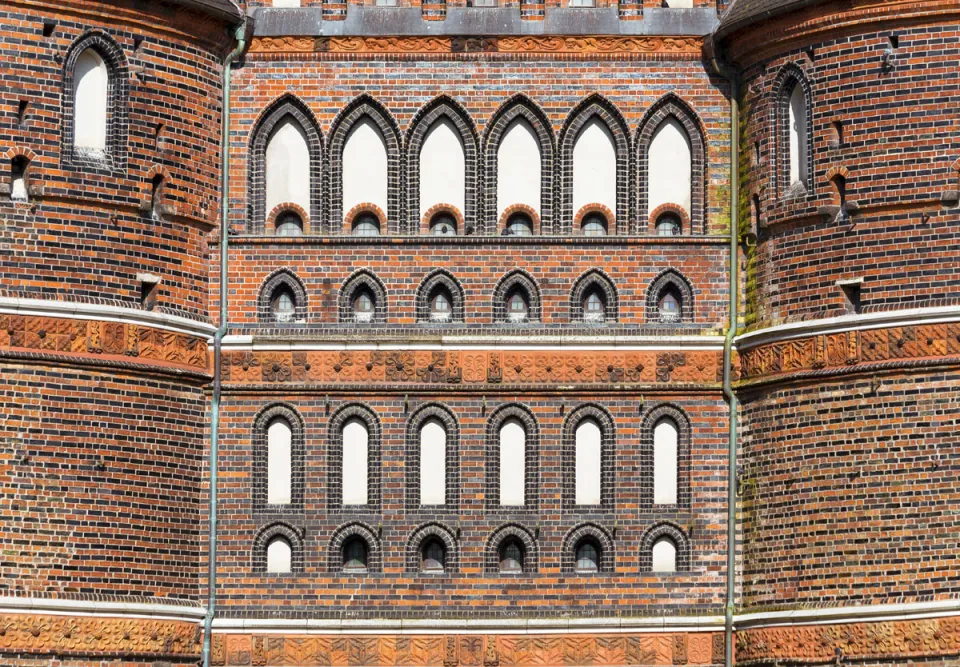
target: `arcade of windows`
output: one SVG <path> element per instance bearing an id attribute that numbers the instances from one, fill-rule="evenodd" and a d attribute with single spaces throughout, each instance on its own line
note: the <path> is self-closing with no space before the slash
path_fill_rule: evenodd
<path id="1" fill-rule="evenodd" d="M 380 439 L 378 417 L 364 408 L 351 410 L 349 405 L 337 413 L 349 416 L 331 421 L 332 468 L 327 476 L 332 510 L 361 515 L 377 511 L 378 483 L 375 472 Z M 408 451 L 415 473 L 409 483 L 408 502 L 431 513 L 456 510 L 455 488 L 458 429 L 453 415 L 444 408 L 430 406 L 409 421 Z M 486 474 L 492 478 L 488 503 L 509 512 L 535 509 L 538 425 L 516 416 L 520 406 L 495 413 L 488 424 L 491 450 Z M 572 492 L 564 504 L 578 512 L 610 510 L 614 443 L 613 424 L 593 405 L 573 411 L 565 430 L 571 459 L 565 465 L 565 474 L 573 480 Z M 652 470 L 651 478 L 644 487 L 644 501 L 648 508 L 675 511 L 689 502 L 680 463 L 687 453 L 685 416 L 669 405 L 651 414 L 652 427 L 643 442 Z M 302 427 L 291 409 L 281 408 L 267 423 L 262 438 L 266 446 L 265 467 L 256 474 L 265 476 L 266 509 L 278 513 L 298 502 L 296 485 L 304 483 L 293 472 L 303 457 Z M 572 530 L 564 545 L 571 573 L 589 574 L 613 571 L 612 539 L 597 526 L 586 524 Z M 652 572 L 674 572 L 685 570 L 689 547 L 684 533 L 671 524 L 657 524 L 644 538 L 643 567 Z M 519 527 L 491 539 L 489 571 L 514 574 L 536 572 L 533 557 L 536 541 Z M 411 562 L 423 574 L 449 574 L 454 537 L 439 528 L 425 531 L 417 543 L 411 545 Z M 359 528 L 336 543 L 333 568 L 347 574 L 370 573 L 373 552 L 379 549 L 379 542 L 370 531 Z M 294 572 L 294 553 L 303 546 L 280 532 L 258 546 L 264 550 L 263 571 L 275 574 Z"/>

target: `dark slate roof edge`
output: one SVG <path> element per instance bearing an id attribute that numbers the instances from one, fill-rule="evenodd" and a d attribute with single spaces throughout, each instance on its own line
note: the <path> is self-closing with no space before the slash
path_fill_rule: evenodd
<path id="1" fill-rule="evenodd" d="M 734 0 L 721 17 L 720 24 L 714 35 L 715 41 L 721 41 L 734 32 L 759 21 L 769 19 L 808 7 L 827 2 L 827 0 Z"/>
<path id="2" fill-rule="evenodd" d="M 238 5 L 231 0 L 167 0 L 175 4 L 188 7 L 227 21 L 233 24 L 240 23 L 244 15 Z"/>

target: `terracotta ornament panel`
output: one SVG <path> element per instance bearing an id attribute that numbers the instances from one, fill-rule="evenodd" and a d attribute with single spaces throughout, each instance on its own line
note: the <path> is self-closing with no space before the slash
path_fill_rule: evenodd
<path id="1" fill-rule="evenodd" d="M 345 54 L 548 54 L 666 54 L 693 57 L 700 57 L 703 41 L 701 37 L 673 36 L 533 36 L 520 35 L 495 37 L 326 37 L 298 36 L 257 37 L 252 40 L 250 54 Z"/>
<path id="2" fill-rule="evenodd" d="M 279 352 L 228 352 L 223 355 L 222 377 L 225 382 L 248 384 L 272 383 L 369 384 L 517 385 L 590 385 L 683 384 L 714 385 L 722 380 L 722 353 L 717 351 L 670 352 L 647 351 L 623 352 L 556 351 L 352 351 Z"/>
<path id="3" fill-rule="evenodd" d="M 270 667 L 282 665 L 296 665 L 300 667 L 397 667 L 554 667 L 587 665 L 617 667 L 631 665 L 709 665 L 723 662 L 723 633 L 693 633 L 686 634 L 600 635 L 448 635 L 414 636 L 401 635 L 349 636 L 213 635 L 213 664 L 234 667 Z"/>
<path id="4" fill-rule="evenodd" d="M 205 373 L 209 370 L 208 345 L 204 338 L 176 332 L 127 323 L 34 316 L 0 315 L 0 350 L 5 349 L 100 358 L 111 358 L 176 366 Z"/>
<path id="5" fill-rule="evenodd" d="M 760 380 L 804 372 L 857 367 L 863 364 L 909 362 L 921 360 L 960 362 L 960 323 L 919 325 L 817 335 L 806 338 L 771 343 L 740 351 L 740 380 Z"/>
<path id="6" fill-rule="evenodd" d="M 201 655 L 201 625 L 189 622 L 135 619 L 33 615 L 0 615 L 0 654 L 40 654 L 131 657 L 162 657 L 196 659 Z"/>
<path id="7" fill-rule="evenodd" d="M 862 623 L 738 630 L 736 652 L 738 666 L 760 661 L 838 663 L 838 655 L 845 660 L 877 660 L 956 656 L 960 655 L 960 617 L 896 622 Z"/>

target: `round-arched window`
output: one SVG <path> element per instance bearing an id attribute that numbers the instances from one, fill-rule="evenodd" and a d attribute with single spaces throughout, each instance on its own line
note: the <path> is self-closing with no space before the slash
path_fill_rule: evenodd
<path id="1" fill-rule="evenodd" d="M 600 558 L 600 550 L 597 544 L 592 540 L 587 539 L 580 542 L 575 549 L 576 571 L 582 573 L 594 573 L 599 572 Z"/>
<path id="2" fill-rule="evenodd" d="M 431 573 L 444 572 L 446 563 L 446 550 L 442 542 L 437 539 L 429 539 L 423 546 L 421 552 L 421 571 Z"/>
<path id="3" fill-rule="evenodd" d="M 606 218 L 602 215 L 598 213 L 592 213 L 584 217 L 581 228 L 583 236 L 606 236 L 608 232 L 608 227 Z"/>
<path id="4" fill-rule="evenodd" d="M 368 563 L 368 551 L 367 546 L 363 539 L 355 537 L 348 540 L 343 547 L 343 569 L 347 572 L 354 572 L 358 573 L 367 571 Z"/>
<path id="5" fill-rule="evenodd" d="M 303 233 L 303 224 L 300 216 L 292 212 L 285 212 L 278 216 L 275 225 L 275 236 L 301 236 Z"/>
<path id="6" fill-rule="evenodd" d="M 354 318 L 355 322 L 369 322 L 373 320 L 376 306 L 374 298 L 371 292 L 366 289 L 361 289 L 354 298 L 352 303 Z"/>
<path id="7" fill-rule="evenodd" d="M 665 213 L 658 218 L 656 225 L 656 233 L 660 236 L 676 236 L 681 234 L 681 222 L 679 217 L 671 213 Z"/>
<path id="8" fill-rule="evenodd" d="M 352 226 L 352 235 L 360 237 L 374 237 L 380 235 L 380 224 L 378 219 L 372 214 L 364 214 L 357 217 Z"/>
<path id="9" fill-rule="evenodd" d="M 516 213 L 507 220 L 506 231 L 507 235 L 516 236 L 531 236 L 533 233 L 533 223 L 529 216 L 523 213 Z"/>
<path id="10" fill-rule="evenodd" d="M 430 223 L 430 233 L 435 236 L 452 236 L 457 234 L 457 227 L 456 222 L 452 216 L 446 213 L 439 213 L 433 217 Z"/>

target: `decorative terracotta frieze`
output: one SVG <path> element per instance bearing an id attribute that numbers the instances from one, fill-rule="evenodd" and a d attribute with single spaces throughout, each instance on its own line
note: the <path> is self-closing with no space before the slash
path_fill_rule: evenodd
<path id="1" fill-rule="evenodd" d="M 337 667 L 371 666 L 388 667 L 399 665 L 414 667 L 507 667 L 582 665 L 604 666 L 649 665 L 707 665 L 723 663 L 723 634 L 700 632 L 696 633 L 620 635 L 444 635 L 422 636 L 411 635 L 340 636 L 217 635 L 213 637 L 213 664 L 218 665 L 261 667 L 285 665 Z"/>
<path id="2" fill-rule="evenodd" d="M 99 359 L 118 358 L 144 362 L 158 362 L 203 372 L 208 371 L 208 344 L 205 338 L 131 323 L 36 316 L 12 315 L 0 315 L 0 350 L 45 352 Z"/>
<path id="3" fill-rule="evenodd" d="M 283 54 L 330 53 L 365 54 L 619 54 L 667 54 L 700 57 L 703 41 L 702 37 L 660 36 L 578 36 L 519 35 L 494 37 L 404 37 L 355 36 L 343 37 L 297 36 L 255 37 L 250 48 L 250 54 Z"/>
<path id="4" fill-rule="evenodd" d="M 198 658 L 201 652 L 201 640 L 200 625 L 191 622 L 158 620 L 23 614 L 24 615 L 0 615 L 0 654 L 28 654 L 117 657 L 129 658 L 140 657 Z"/>
<path id="5" fill-rule="evenodd" d="M 643 351 L 621 352 L 569 351 L 313 351 L 295 352 L 237 351 L 224 354 L 222 372 L 223 381 L 235 383 L 295 383 L 378 384 L 509 385 L 513 384 L 566 385 L 598 384 L 605 385 L 676 383 L 713 384 L 722 381 L 722 353 L 718 351 Z"/>
<path id="6" fill-rule="evenodd" d="M 738 630 L 736 655 L 738 666 L 758 663 L 783 664 L 838 663 L 850 660 L 904 660 L 925 657 L 960 656 L 960 617 L 893 622 L 859 623 L 765 628 Z"/>
<path id="7" fill-rule="evenodd" d="M 869 364 L 924 360 L 960 363 L 960 323 L 905 326 L 816 335 L 760 345 L 740 352 L 741 380 L 758 380 L 811 371 L 828 371 L 832 369 L 847 369 Z"/>

